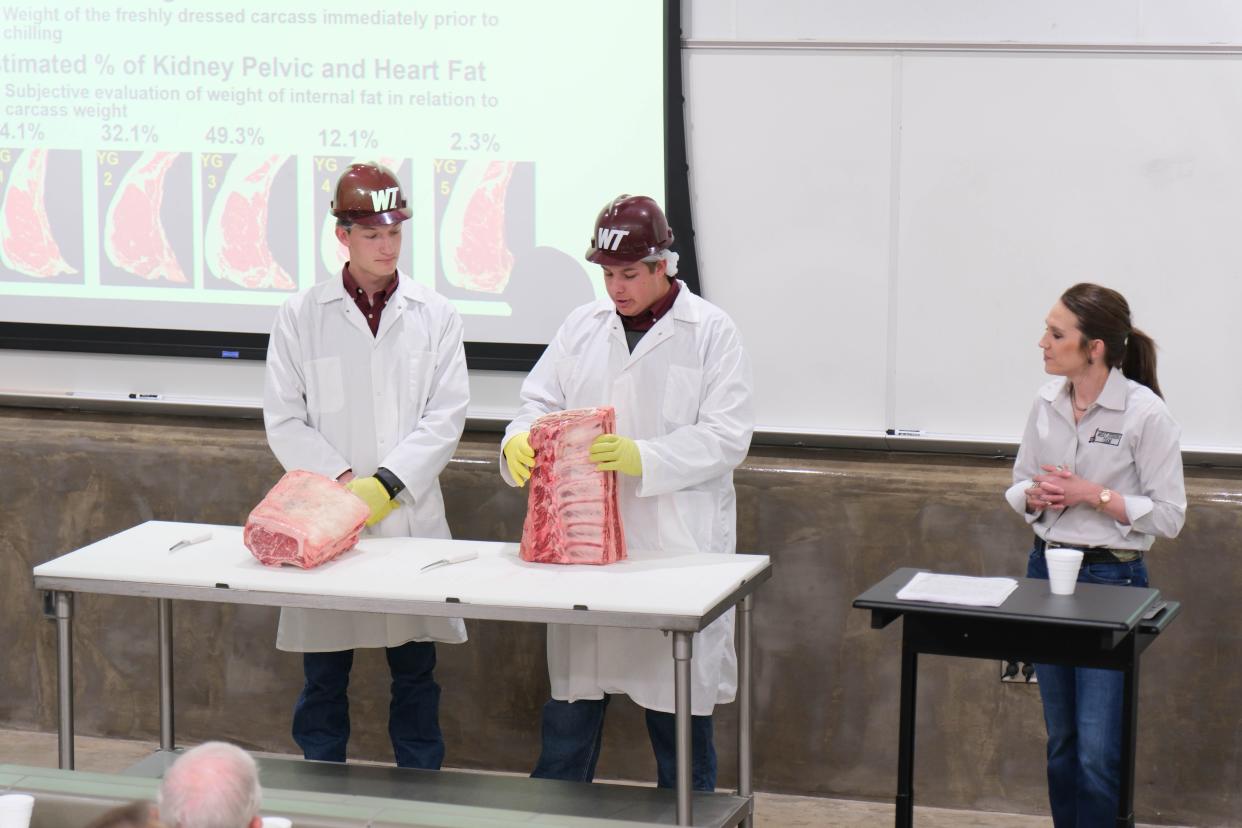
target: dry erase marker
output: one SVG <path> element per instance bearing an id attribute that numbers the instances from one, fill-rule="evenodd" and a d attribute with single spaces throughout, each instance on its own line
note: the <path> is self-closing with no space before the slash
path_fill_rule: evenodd
<path id="1" fill-rule="evenodd" d="M 157 401 L 161 399 L 161 395 L 148 393 L 130 393 L 128 395 L 129 399 L 144 400 L 155 400 Z"/>
<path id="2" fill-rule="evenodd" d="M 886 435 L 890 436 L 907 437 L 923 437 L 923 431 L 916 429 L 906 429 L 898 428 L 896 429 L 886 429 Z"/>

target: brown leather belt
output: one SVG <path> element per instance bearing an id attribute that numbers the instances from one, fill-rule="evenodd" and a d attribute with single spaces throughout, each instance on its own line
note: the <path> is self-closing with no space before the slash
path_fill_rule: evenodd
<path id="1" fill-rule="evenodd" d="M 1102 563 L 1128 563 L 1143 559 L 1143 554 L 1142 550 L 1116 549 L 1104 547 L 1086 547 L 1057 542 L 1047 542 L 1036 536 L 1036 545 L 1041 552 L 1048 548 L 1069 548 L 1078 549 L 1084 552 L 1083 565 Z"/>

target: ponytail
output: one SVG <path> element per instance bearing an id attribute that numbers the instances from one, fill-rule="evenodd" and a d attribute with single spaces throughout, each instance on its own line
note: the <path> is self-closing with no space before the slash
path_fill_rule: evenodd
<path id="1" fill-rule="evenodd" d="M 1134 327 L 1129 333 L 1121 366 L 1123 374 L 1128 378 L 1148 387 L 1158 396 L 1164 398 L 1157 381 L 1157 359 L 1155 343 L 1152 338 L 1138 329 Z"/>

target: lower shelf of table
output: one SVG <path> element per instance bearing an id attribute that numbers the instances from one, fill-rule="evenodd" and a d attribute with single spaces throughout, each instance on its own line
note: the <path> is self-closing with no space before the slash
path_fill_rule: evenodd
<path id="1" fill-rule="evenodd" d="M 428 771 L 382 766 L 313 762 L 291 758 L 257 758 L 264 789 L 311 792 L 317 799 L 327 795 L 380 798 L 432 804 L 454 810 L 466 825 L 473 810 L 482 825 L 495 825 L 498 812 L 550 818 L 569 818 L 602 828 L 610 821 L 626 824 L 676 825 L 676 792 L 632 785 L 589 784 L 456 771 Z M 748 813 L 748 799 L 731 794 L 695 792 L 693 800 L 694 827 L 730 828 L 739 824 Z M 125 771 L 126 775 L 159 778 L 177 756 L 160 750 Z M 529 824 L 543 824 L 537 818 Z"/>

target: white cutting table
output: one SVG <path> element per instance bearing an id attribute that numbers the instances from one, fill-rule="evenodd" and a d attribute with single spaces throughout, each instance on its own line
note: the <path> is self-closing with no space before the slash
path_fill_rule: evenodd
<path id="1" fill-rule="evenodd" d="M 563 566 L 526 563 L 519 558 L 517 544 L 459 540 L 371 537 L 329 563 L 311 570 L 263 566 L 243 547 L 241 526 L 149 521 L 43 564 L 33 570 L 35 587 L 52 592 L 58 631 L 60 767 L 73 768 L 72 594 L 87 593 L 157 598 L 160 665 L 161 750 L 174 750 L 171 601 L 180 599 L 200 601 L 663 630 L 671 633 L 675 673 L 677 752 L 677 824 L 693 825 L 691 810 L 690 711 L 692 635 L 738 604 L 739 708 L 739 795 L 751 801 L 741 825 L 750 826 L 753 807 L 751 752 L 751 613 L 754 588 L 770 577 L 770 558 L 760 555 L 672 555 L 631 550 L 629 559 L 609 566 Z M 422 572 L 424 565 L 468 550 L 479 553 L 476 559 Z M 168 552 L 177 541 L 211 531 L 210 541 Z"/>

